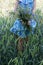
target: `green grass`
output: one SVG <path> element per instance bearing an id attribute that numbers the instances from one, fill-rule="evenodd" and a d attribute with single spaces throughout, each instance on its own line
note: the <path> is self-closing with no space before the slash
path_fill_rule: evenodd
<path id="1" fill-rule="evenodd" d="M 1 16 L 0 21 L 0 65 L 43 65 L 43 14 L 41 13 L 39 12 L 41 11 L 38 11 L 35 13 L 37 16 L 38 17 L 34 17 L 37 23 L 37 26 L 35 30 L 35 34 L 31 34 L 29 35 L 29 39 L 27 43 L 26 44 L 25 40 L 23 44 L 24 50 L 23 52 L 17 50 L 17 44 L 19 44 L 15 41 L 17 41 L 17 37 L 12 33 L 10 32 L 10 28 L 13 24 L 16 18 L 12 13 L 9 17 L 5 18 L 4 17 L 2 18 Z"/>

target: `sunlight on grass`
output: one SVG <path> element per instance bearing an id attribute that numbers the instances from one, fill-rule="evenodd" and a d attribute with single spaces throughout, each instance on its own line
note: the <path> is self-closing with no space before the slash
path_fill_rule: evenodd
<path id="1" fill-rule="evenodd" d="M 14 9 L 14 5 L 15 1 L 14 3 L 15 0 L 0 0 L 0 13 L 3 17 L 3 15 L 6 16 L 9 14 L 9 11 L 13 11 Z"/>

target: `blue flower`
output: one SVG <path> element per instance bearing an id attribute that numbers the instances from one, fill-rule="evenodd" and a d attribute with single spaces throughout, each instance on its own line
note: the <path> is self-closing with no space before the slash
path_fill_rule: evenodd
<path id="1" fill-rule="evenodd" d="M 20 21 L 20 20 L 17 19 L 14 23 L 15 24 L 11 27 L 10 31 L 15 34 L 21 37 L 21 38 L 25 38 L 28 34 L 28 30 L 27 32 L 24 27 Z"/>
<path id="2" fill-rule="evenodd" d="M 32 28 L 35 28 L 37 23 L 36 22 L 34 19 L 31 19 L 29 23 Z"/>
<path id="3" fill-rule="evenodd" d="M 19 19 L 18 19 L 13 23 L 15 24 L 11 27 L 10 31 L 15 34 L 22 38 L 26 38 L 30 33 L 31 32 L 27 30 L 25 26 L 25 29 L 24 27 Z M 33 18 L 32 20 L 31 18 L 30 25 L 32 27 L 32 31 L 33 33 L 36 26 L 36 22 Z"/>

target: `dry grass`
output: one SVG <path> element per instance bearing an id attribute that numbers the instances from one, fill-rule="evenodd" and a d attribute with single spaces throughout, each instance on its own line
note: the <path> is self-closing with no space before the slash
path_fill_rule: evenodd
<path id="1" fill-rule="evenodd" d="M 36 0 L 36 9 L 38 9 L 38 8 L 42 10 L 43 13 L 43 0 Z"/>

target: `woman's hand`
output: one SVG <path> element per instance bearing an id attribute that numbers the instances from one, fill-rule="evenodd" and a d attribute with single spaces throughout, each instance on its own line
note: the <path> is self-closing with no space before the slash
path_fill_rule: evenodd
<path id="1" fill-rule="evenodd" d="M 29 22 L 31 21 L 28 21 L 28 26 L 30 23 Z"/>

